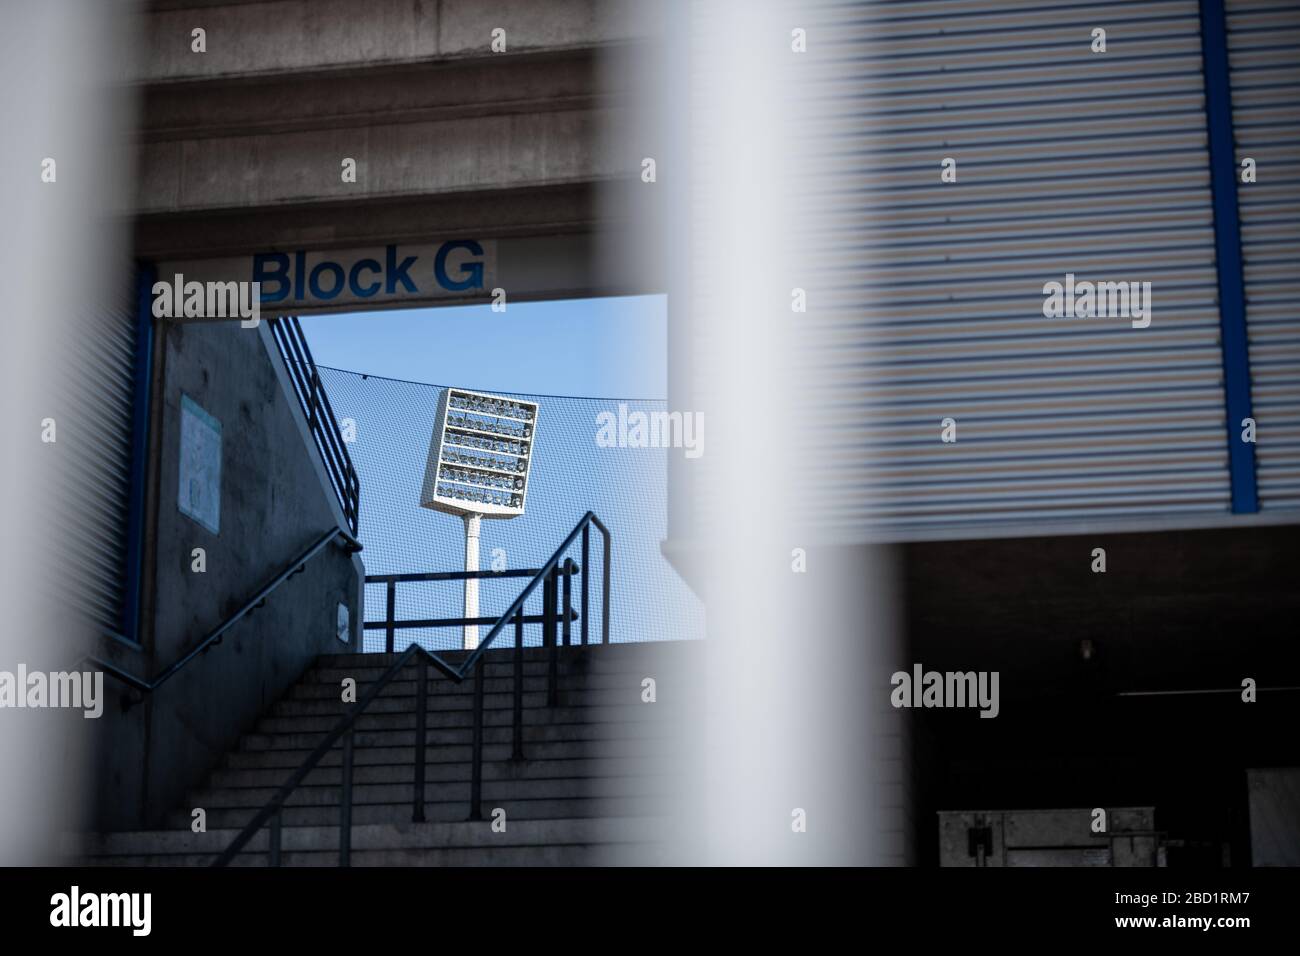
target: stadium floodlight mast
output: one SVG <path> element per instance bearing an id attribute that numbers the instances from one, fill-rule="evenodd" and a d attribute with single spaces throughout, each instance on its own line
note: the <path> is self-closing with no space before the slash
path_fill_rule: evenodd
<path id="1" fill-rule="evenodd" d="M 450 387 L 441 393 L 420 499 L 420 506 L 463 517 L 465 528 L 465 571 L 479 571 L 479 532 L 482 517 L 508 519 L 523 514 L 535 440 L 538 409 L 537 403 Z M 464 584 L 464 618 L 478 618 L 478 578 L 466 577 Z M 464 626 L 464 649 L 478 647 L 478 624 Z"/>

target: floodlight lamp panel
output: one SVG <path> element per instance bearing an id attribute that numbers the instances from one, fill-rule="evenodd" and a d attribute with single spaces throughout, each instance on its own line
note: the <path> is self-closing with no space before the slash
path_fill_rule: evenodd
<path id="1" fill-rule="evenodd" d="M 535 444 L 538 403 L 451 387 L 441 393 L 420 498 L 420 506 L 456 515 L 479 515 L 484 518 L 509 518 L 524 514 L 528 482 Z"/>

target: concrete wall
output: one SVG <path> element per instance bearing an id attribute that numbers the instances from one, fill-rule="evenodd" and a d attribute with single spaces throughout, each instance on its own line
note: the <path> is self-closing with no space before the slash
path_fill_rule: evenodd
<path id="1" fill-rule="evenodd" d="M 635 37 L 657 21 L 653 6 L 626 0 L 517 0 L 371 0 L 360 6 L 353 0 L 153 0 L 143 27 L 145 48 L 137 76 L 149 83 L 261 77 L 294 72 L 341 71 L 491 55 L 492 31 L 499 28 L 506 31 L 507 53 L 538 53 L 616 43 Z M 196 27 L 205 29 L 208 49 L 201 55 L 191 52 L 191 33 Z"/>
<path id="2" fill-rule="evenodd" d="M 306 443 L 300 412 L 282 385 L 279 357 L 270 351 L 265 329 L 241 329 L 237 322 L 160 326 L 153 460 L 157 467 L 150 595 L 146 595 L 147 649 L 136 653 L 120 647 L 113 657 L 133 672 L 152 676 L 183 654 L 324 533 L 338 525 L 337 504 L 322 480 L 316 451 Z M 103 721 L 98 803 L 93 824 L 102 829 L 150 825 L 179 803 L 234 743 L 320 653 L 342 648 L 335 634 L 338 603 L 348 606 L 355 640 L 361 618 L 362 565 L 358 558 L 332 545 L 307 563 L 304 572 L 287 581 L 215 648 L 192 663 L 128 714 L 110 706 Z M 220 531 L 216 535 L 177 509 L 182 394 L 187 395 L 222 423 Z M 206 550 L 206 573 L 192 572 L 192 548 Z"/>
<path id="3" fill-rule="evenodd" d="M 598 131 L 612 123 L 624 91 L 596 79 L 596 59 L 604 49 L 616 56 L 656 18 L 635 15 L 638 6 L 609 0 L 515 0 L 487 5 L 466 0 L 421 3 L 404 0 L 374 0 L 362 8 L 345 0 L 272 0 L 268 2 L 213 3 L 197 9 L 169 9 L 172 4 L 155 4 L 143 20 L 144 52 L 135 69 L 145 108 L 135 142 L 139 188 L 132 211 L 141 217 L 182 215 L 193 221 L 225 210 L 421 199 L 507 190 L 524 201 L 543 191 L 624 176 L 635 179 L 648 144 L 632 137 L 603 140 Z M 191 52 L 190 31 L 201 26 L 208 34 L 207 52 Z M 339 163 L 346 156 L 357 161 L 356 182 L 342 182 Z M 506 30 L 507 51 L 491 51 L 492 32 Z M 553 228 L 557 212 L 567 219 L 574 210 L 564 201 L 550 204 Z M 299 234 L 296 241 L 331 241 L 332 236 Z"/>
<path id="4" fill-rule="evenodd" d="M 506 188 L 538 189 L 607 177 L 633 169 L 637 158 L 629 152 L 620 158 L 599 155 L 594 148 L 595 127 L 603 121 L 600 111 L 577 110 L 324 129 L 224 138 L 214 137 L 149 144 L 141 153 L 139 211 L 149 214 L 356 199 L 360 195 L 376 200 Z M 357 161 L 357 181 L 344 182 L 340 162 L 347 156 Z"/>
<path id="5" fill-rule="evenodd" d="M 138 171 L 136 196 L 124 199 L 135 222 L 136 255 L 155 261 L 210 260 L 276 249 L 321 249 L 454 238 L 502 239 L 501 262 L 528 265 L 506 269 L 497 281 L 513 300 L 661 291 L 656 272 L 637 251 L 644 244 L 643 220 L 628 219 L 628 196 L 651 202 L 639 178 L 641 161 L 660 140 L 626 109 L 629 76 L 601 65 L 631 58 L 633 40 L 663 26 L 651 8 L 618 0 L 516 0 L 488 5 L 462 0 L 379 0 L 366 4 L 272 0 L 201 3 L 151 2 L 142 21 L 144 52 L 134 70 L 142 100 L 141 124 L 126 147 Z M 190 29 L 207 30 L 207 53 L 190 52 Z M 491 34 L 497 27 L 507 32 L 507 53 L 491 52 Z M 342 181 L 342 159 L 356 160 L 356 181 Z"/>

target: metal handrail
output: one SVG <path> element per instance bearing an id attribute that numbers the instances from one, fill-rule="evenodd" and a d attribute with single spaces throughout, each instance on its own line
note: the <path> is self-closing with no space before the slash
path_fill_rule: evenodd
<path id="1" fill-rule="evenodd" d="M 505 624 L 521 611 L 525 602 L 541 580 L 542 576 L 556 570 L 561 555 L 571 547 L 581 532 L 583 542 L 583 567 L 589 567 L 588 550 L 588 529 L 593 523 L 602 534 L 604 547 L 602 577 L 603 596 L 602 643 L 608 644 L 609 608 L 610 534 L 607 528 L 593 512 L 588 511 L 548 561 L 503 614 L 477 648 L 470 655 L 463 666 L 465 671 L 482 656 Z M 586 621 L 587 615 L 582 613 L 583 644 L 587 643 Z M 587 577 L 584 573 L 584 590 Z M 584 613 L 587 603 L 584 598 Z"/>
<path id="2" fill-rule="evenodd" d="M 362 544 L 342 528 L 335 528 L 322 536 L 303 552 L 298 555 L 267 583 L 260 588 L 240 607 L 200 640 L 194 647 L 150 679 L 140 678 L 107 661 L 89 654 L 80 660 L 96 665 L 102 671 L 143 694 L 155 691 L 184 667 L 222 640 L 226 632 L 260 605 L 270 594 L 291 577 L 303 570 L 305 563 L 334 541 L 341 538 L 353 553 L 362 550 Z M 127 709 L 139 700 L 128 697 L 123 701 L 123 710 Z"/>
<path id="3" fill-rule="evenodd" d="M 319 372 L 300 324 L 295 316 L 283 316 L 269 320 L 273 337 L 290 377 L 291 384 L 307 419 L 308 427 L 322 456 L 329 478 L 352 533 L 356 536 L 359 526 L 359 477 L 352 461 L 328 395 L 320 380 Z"/>
<path id="4" fill-rule="evenodd" d="M 281 858 L 281 815 L 286 800 L 328 752 L 343 737 L 339 854 L 341 867 L 350 865 L 354 725 L 362 713 L 412 660 L 420 659 L 417 677 L 415 771 L 412 821 L 424 822 L 424 803 L 428 665 L 459 685 L 473 668 L 475 678 L 471 767 L 470 820 L 481 820 L 483 721 L 483 656 L 507 622 L 513 621 L 515 628 L 513 735 L 512 759 L 522 760 L 523 604 L 543 579 L 547 582 L 547 610 L 542 614 L 551 637 L 547 707 L 557 706 L 558 635 L 554 628 L 561 623 L 555 607 L 560 575 L 564 576 L 564 643 L 569 644 L 570 598 L 569 580 L 577 565 L 570 559 L 560 560 L 581 533 L 585 570 L 590 526 L 594 524 L 604 537 L 603 579 L 604 608 L 602 643 L 608 643 L 608 604 L 611 536 L 607 528 L 593 512 L 588 511 L 476 648 L 458 667 L 416 644 L 411 644 L 340 720 L 211 865 L 226 866 L 267 822 L 271 823 L 268 856 L 271 865 L 279 865 Z M 586 614 L 581 618 L 586 642 Z M 587 574 L 584 569 L 584 612 Z"/>
<path id="5" fill-rule="evenodd" d="M 385 633 L 384 651 L 394 653 L 397 630 L 496 625 L 500 618 L 494 617 L 418 619 L 400 620 L 396 618 L 396 593 L 398 584 L 421 583 L 433 583 L 482 579 L 532 577 L 541 571 L 536 568 L 435 572 L 411 572 L 365 576 L 365 584 L 385 584 L 385 616 L 383 620 L 363 622 L 363 630 L 381 630 Z M 524 624 L 546 624 L 545 616 L 524 615 Z M 582 573 L 582 567 L 574 564 L 570 573 Z"/>

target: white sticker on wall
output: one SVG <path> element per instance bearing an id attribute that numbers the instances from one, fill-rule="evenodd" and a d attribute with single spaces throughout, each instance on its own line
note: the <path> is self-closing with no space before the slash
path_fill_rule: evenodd
<path id="1" fill-rule="evenodd" d="M 179 460 L 178 509 L 213 533 L 219 533 L 222 442 L 222 427 L 220 421 L 208 413 L 187 395 L 182 394 L 181 411 L 181 434 Z"/>
<path id="2" fill-rule="evenodd" d="M 350 616 L 348 607 L 340 602 L 337 606 L 336 636 L 341 643 L 349 643 L 350 639 Z"/>

